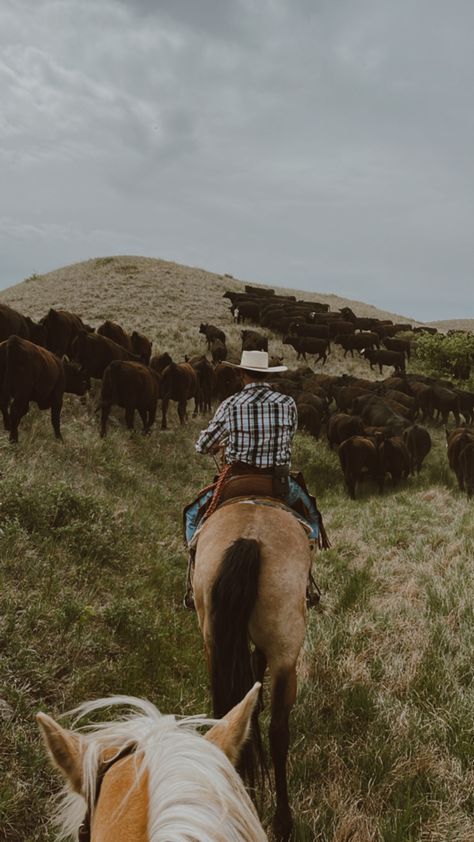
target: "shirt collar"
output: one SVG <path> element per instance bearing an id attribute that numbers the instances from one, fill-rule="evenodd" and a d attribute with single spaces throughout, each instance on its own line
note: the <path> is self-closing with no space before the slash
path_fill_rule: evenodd
<path id="1" fill-rule="evenodd" d="M 261 388 L 265 387 L 267 388 L 271 388 L 270 384 L 266 382 L 262 381 L 257 381 L 249 383 L 243 387 L 242 391 L 244 391 L 256 388 Z"/>

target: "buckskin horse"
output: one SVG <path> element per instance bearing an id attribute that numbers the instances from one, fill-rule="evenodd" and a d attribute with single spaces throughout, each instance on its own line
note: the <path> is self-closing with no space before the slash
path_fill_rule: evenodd
<path id="1" fill-rule="evenodd" d="M 285 506 L 275 501 L 239 499 L 227 501 L 204 522 L 197 541 L 193 585 L 198 620 L 203 634 L 210 675 L 214 714 L 216 718 L 225 715 L 256 681 L 262 682 L 267 666 L 270 676 L 271 710 L 269 741 L 275 776 L 276 804 L 273 828 L 277 840 L 289 840 L 292 827 L 292 816 L 288 799 L 286 766 L 289 746 L 289 716 L 296 699 L 296 663 L 304 640 L 306 620 L 306 589 L 311 563 L 310 546 L 305 529 Z M 251 785 L 258 775 L 263 778 L 262 755 L 256 708 L 251 743 L 246 747 L 238 769 Z"/>
<path id="2" fill-rule="evenodd" d="M 162 716 L 151 703 L 131 697 L 116 697 L 86 703 L 75 711 L 80 717 L 111 705 L 126 705 L 130 711 L 124 719 L 76 731 L 65 730 L 50 717 L 41 713 L 36 716 L 52 761 L 65 776 L 69 786 L 63 794 L 57 817 L 61 838 L 73 837 L 81 842 L 194 842 L 265 842 L 267 838 L 241 780 L 233 767 L 249 734 L 253 710 L 257 704 L 260 687 L 258 682 L 239 704 L 217 723 L 200 717 L 188 717 L 177 720 L 172 716 Z M 208 724 L 213 725 L 203 738 L 196 729 Z"/>

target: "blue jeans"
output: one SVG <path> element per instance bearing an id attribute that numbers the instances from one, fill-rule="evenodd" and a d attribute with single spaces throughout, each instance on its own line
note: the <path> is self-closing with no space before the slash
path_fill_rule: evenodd
<path id="1" fill-rule="evenodd" d="M 317 540 L 319 533 L 319 514 L 314 504 L 311 499 L 304 491 L 294 478 L 289 476 L 289 490 L 287 495 L 283 502 L 287 504 L 290 508 L 300 500 L 309 512 L 309 516 L 305 520 L 311 528 L 311 532 L 307 534 L 309 540 Z M 191 541 L 195 533 L 198 526 L 198 513 L 205 502 L 211 499 L 213 491 L 209 490 L 197 499 L 187 510 L 185 516 L 185 534 L 188 545 Z"/>

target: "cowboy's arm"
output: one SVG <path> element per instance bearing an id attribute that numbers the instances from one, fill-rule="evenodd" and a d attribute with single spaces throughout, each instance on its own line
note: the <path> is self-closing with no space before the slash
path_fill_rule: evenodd
<path id="1" fill-rule="evenodd" d="M 218 408 L 214 416 L 206 429 L 201 432 L 195 446 L 197 452 L 203 454 L 211 452 L 216 445 L 218 445 L 221 440 L 227 436 L 228 432 L 226 421 L 226 413 L 227 401 L 224 401 Z"/>
<path id="2" fill-rule="evenodd" d="M 298 428 L 298 415 L 297 406 L 295 401 L 293 401 L 292 414 L 292 438 L 296 432 Z"/>

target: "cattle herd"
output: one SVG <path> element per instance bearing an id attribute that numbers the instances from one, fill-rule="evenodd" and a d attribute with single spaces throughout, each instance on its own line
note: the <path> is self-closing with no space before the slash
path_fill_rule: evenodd
<path id="1" fill-rule="evenodd" d="M 386 379 L 376 381 L 347 375 L 333 376 L 302 366 L 273 377 L 274 387 L 296 399 L 300 428 L 319 439 L 324 428 L 330 449 L 337 447 L 347 491 L 354 498 L 358 484 L 370 477 L 382 492 L 388 476 L 394 486 L 410 474 L 419 471 L 431 445 L 431 437 L 424 424 L 449 423 L 452 415 L 457 427 L 448 436 L 447 458 L 462 490 L 474 495 L 474 428 L 474 393 L 456 387 L 452 382 L 406 373 L 406 360 L 410 357 L 411 339 L 421 328 L 374 318 L 357 317 L 348 306 L 332 313 L 327 304 L 297 300 L 295 296 L 281 296 L 270 290 L 247 286 L 244 293 L 225 292 L 235 323 L 251 322 L 252 329 L 241 329 L 242 350 L 268 350 L 268 337 L 253 327 L 266 328 L 295 350 L 298 358 L 307 361 L 308 354 L 324 364 L 335 344 L 353 356 L 355 350 L 382 374 L 384 365 L 395 369 Z M 135 330 L 129 335 L 120 325 L 107 320 L 95 330 L 74 313 L 51 309 L 38 323 L 0 303 L 0 403 L 4 424 L 12 442 L 18 442 L 18 426 L 33 400 L 42 409 L 50 409 L 54 434 L 60 439 L 60 418 L 64 392 L 82 396 L 90 389 L 92 379 L 101 381 L 100 404 L 102 437 L 106 435 L 108 418 L 113 404 L 125 409 L 126 426 L 133 428 L 135 410 L 141 417 L 144 433 L 149 431 L 155 420 L 159 399 L 162 403 L 162 429 L 166 429 L 169 401 L 176 401 L 181 424 L 186 420 L 187 401 L 194 397 L 194 414 L 211 411 L 213 401 L 221 401 L 239 389 L 239 379 L 236 370 L 222 364 L 227 358 L 226 335 L 221 328 L 204 322 L 199 326 L 212 359 L 205 354 L 185 358 L 184 362 L 175 362 L 167 352 L 152 356 L 152 341 Z M 283 357 L 270 357 L 270 364 L 278 365 Z"/>

